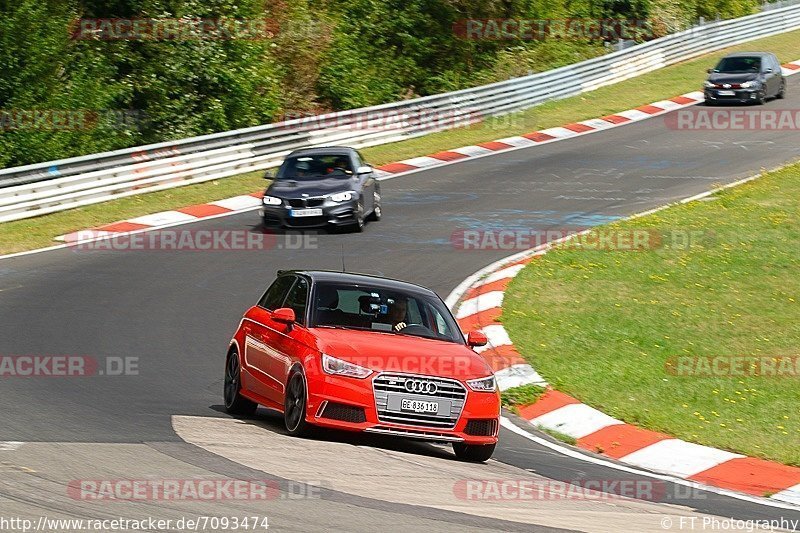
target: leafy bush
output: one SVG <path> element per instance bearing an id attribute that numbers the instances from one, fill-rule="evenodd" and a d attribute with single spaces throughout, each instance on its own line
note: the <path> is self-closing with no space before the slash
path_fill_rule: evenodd
<path id="1" fill-rule="evenodd" d="M 552 38 L 543 41 L 467 40 L 454 33 L 454 24 L 465 19 L 514 18 L 537 19 L 595 18 L 657 19 L 663 31 L 678 31 L 698 18 L 735 17 L 754 12 L 757 0 L 503 0 L 145 0 L 0 0 L 0 125 L 0 168 L 268 123 L 289 114 L 353 108 L 473 86 L 561 66 L 604 53 L 603 42 Z M 269 19 L 279 30 L 272 38 L 244 40 L 192 39 L 158 40 L 77 40 L 70 37 L 76 20 L 83 18 L 159 18 Z M 84 110 L 89 118 L 84 128 L 17 128 L 6 117 L 32 110 Z"/>

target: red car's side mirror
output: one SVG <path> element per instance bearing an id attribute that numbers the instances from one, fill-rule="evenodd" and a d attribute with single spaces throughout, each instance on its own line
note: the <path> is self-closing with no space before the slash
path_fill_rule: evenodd
<path id="1" fill-rule="evenodd" d="M 275 310 L 272 314 L 272 318 L 276 321 L 282 323 L 289 324 L 293 324 L 296 320 L 296 316 L 294 310 L 290 308 L 280 308 Z"/>
<path id="2" fill-rule="evenodd" d="M 488 342 L 488 338 L 484 333 L 477 331 L 473 331 L 468 334 L 467 342 L 469 346 L 474 347 L 485 346 Z"/>

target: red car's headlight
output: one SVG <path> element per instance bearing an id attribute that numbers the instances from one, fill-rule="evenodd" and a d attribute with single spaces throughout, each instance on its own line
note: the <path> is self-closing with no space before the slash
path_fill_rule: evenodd
<path id="1" fill-rule="evenodd" d="M 472 390 L 479 392 L 494 392 L 497 390 L 497 386 L 496 381 L 494 375 L 488 377 L 475 379 L 471 380 L 467 380 L 466 382 Z"/>
<path id="2" fill-rule="evenodd" d="M 373 373 L 373 371 L 355 364 L 330 356 L 326 354 L 322 354 L 322 367 L 324 372 L 333 375 L 340 375 L 363 379 L 367 377 Z"/>

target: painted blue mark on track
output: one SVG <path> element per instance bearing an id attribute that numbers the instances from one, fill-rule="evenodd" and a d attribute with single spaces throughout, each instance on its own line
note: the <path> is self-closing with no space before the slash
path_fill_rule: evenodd
<path id="1" fill-rule="evenodd" d="M 454 228 L 490 231 L 505 230 L 529 230 L 537 228 L 568 227 L 592 227 L 612 222 L 621 218 L 621 216 L 594 213 L 576 212 L 541 211 L 511 210 L 498 210 L 481 214 L 461 215 L 446 217 L 447 224 Z"/>

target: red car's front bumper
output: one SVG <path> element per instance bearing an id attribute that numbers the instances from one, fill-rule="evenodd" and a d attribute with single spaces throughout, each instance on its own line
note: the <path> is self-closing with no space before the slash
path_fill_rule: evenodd
<path id="1" fill-rule="evenodd" d="M 373 382 L 379 374 L 374 374 L 365 379 L 360 379 L 316 373 L 308 377 L 308 398 L 307 421 L 316 425 L 345 430 L 371 432 L 413 438 L 440 441 L 463 442 L 469 444 L 492 444 L 498 441 L 500 405 L 500 392 L 478 392 L 470 390 L 467 385 L 459 381 L 466 393 L 457 421 L 449 427 L 433 427 L 428 425 L 404 424 L 386 421 L 386 411 L 379 412 Z M 433 379 L 445 378 L 421 377 Z"/>

